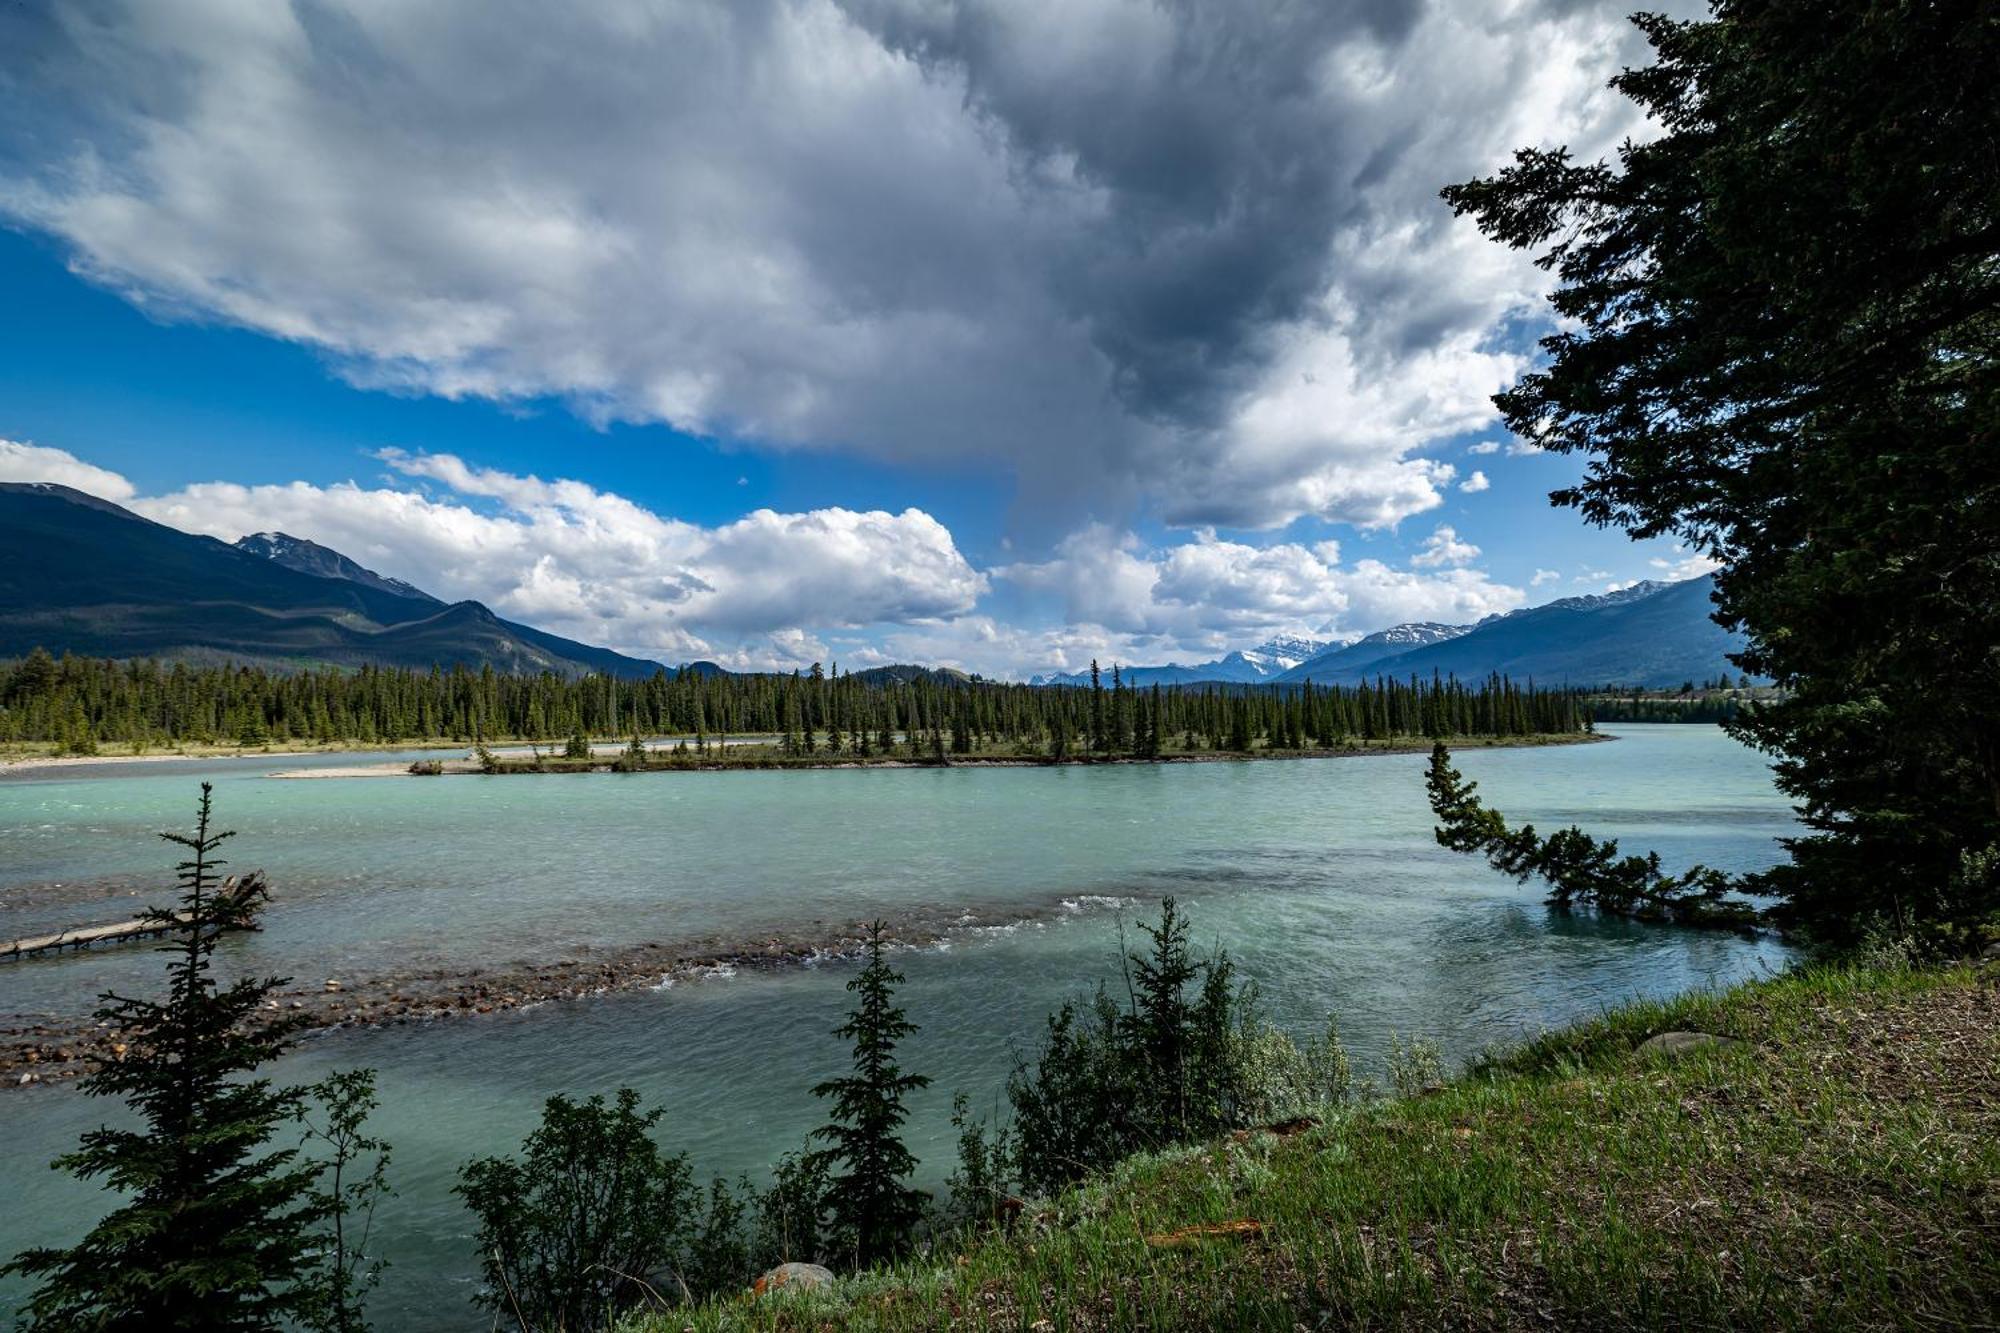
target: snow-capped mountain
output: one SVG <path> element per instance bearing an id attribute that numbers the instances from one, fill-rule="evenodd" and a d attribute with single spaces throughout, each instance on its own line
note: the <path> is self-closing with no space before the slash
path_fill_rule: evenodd
<path id="1" fill-rule="evenodd" d="M 343 579 L 399 596 L 433 602 L 438 600 L 410 583 L 369 570 L 341 553 L 307 539 L 298 538 L 282 532 L 258 532 L 240 538 L 233 544 L 237 549 L 266 558 L 295 571 L 320 577 Z"/>
<path id="2" fill-rule="evenodd" d="M 1191 665 L 1169 664 L 1162 666 L 1119 666 L 1120 679 L 1126 684 L 1139 687 L 1207 682 L 1253 683 L 1274 679 L 1332 645 L 1326 641 L 1294 636 L 1278 636 L 1249 649 L 1233 651 L 1218 660 Z M 1090 682 L 1088 669 L 1076 672 L 1032 676 L 1030 684 L 1087 686 Z M 1101 663 L 1101 677 L 1107 686 L 1110 682 L 1113 663 Z"/>
<path id="3" fill-rule="evenodd" d="M 1335 645 L 1281 673 L 1286 682 L 1312 679 L 1323 683 L 1343 673 L 1350 673 L 1400 654 L 1460 637 L 1473 629 L 1472 625 L 1454 625 L 1435 622 L 1409 622 L 1378 631 L 1346 645 Z"/>
<path id="4" fill-rule="evenodd" d="M 1254 648 L 1229 654 L 1222 661 L 1238 660 L 1268 676 L 1280 674 L 1316 656 L 1333 646 L 1332 642 L 1294 636 L 1277 636 Z"/>
<path id="5" fill-rule="evenodd" d="M 1744 641 L 1711 620 L 1713 580 L 1706 576 L 1678 583 L 1646 582 L 1603 595 L 1570 597 L 1484 619 L 1475 626 L 1401 627 L 1394 631 L 1440 629 L 1448 633 L 1359 660 L 1328 653 L 1284 674 L 1279 683 L 1352 684 L 1380 675 L 1397 677 L 1443 675 L 1471 681 L 1496 672 L 1517 680 L 1590 686 L 1607 685 L 1666 686 L 1736 674 L 1730 654 L 1741 651 Z"/>
<path id="6" fill-rule="evenodd" d="M 1551 610 L 1591 611 L 1644 600 L 1674 587 L 1674 583 L 1652 580 L 1643 580 L 1626 587 L 1602 594 L 1560 598 L 1537 607 L 1523 608 L 1490 616 L 1479 622 L 1482 626 L 1493 621 Z"/>
<path id="7" fill-rule="evenodd" d="M 1471 626 L 1419 621 L 1396 625 L 1343 645 L 1285 636 L 1204 664 L 1124 667 L 1120 678 L 1130 685 L 1189 685 L 1202 683 L 1351 685 L 1374 677 L 1443 674 L 1474 680 L 1496 671 L 1520 679 L 1579 684 L 1669 685 L 1734 673 L 1728 654 L 1741 650 L 1742 641 L 1710 620 L 1712 580 L 1706 576 L 1678 583 L 1646 581 L 1607 594 L 1565 597 L 1539 606 L 1491 616 Z M 1034 684 L 1088 685 L 1086 671 L 1034 677 Z M 1108 685 L 1112 665 L 1106 662 L 1102 673 Z"/>

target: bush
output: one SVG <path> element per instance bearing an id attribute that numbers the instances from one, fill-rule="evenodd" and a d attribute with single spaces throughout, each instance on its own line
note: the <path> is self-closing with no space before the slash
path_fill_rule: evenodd
<path id="1" fill-rule="evenodd" d="M 1051 1017 L 1034 1059 L 1020 1058 L 1007 1084 L 1013 1122 L 989 1143 L 985 1128 L 961 1121 L 961 1170 L 954 1191 L 1001 1192 L 1008 1166 L 1025 1190 L 1051 1193 L 1087 1174 L 1108 1169 L 1127 1155 L 1214 1136 L 1226 1130 L 1315 1115 L 1349 1100 L 1353 1086 L 1352 1069 L 1332 1021 L 1321 1036 L 1301 1045 L 1260 1017 L 1255 987 L 1237 987 L 1227 954 L 1200 957 L 1190 947 L 1188 922 L 1169 898 L 1156 925 L 1140 927 L 1151 947 L 1122 957 L 1130 1001 L 1121 1008 L 1101 985 L 1089 1002 L 1068 1001 Z M 958 1199 L 961 1212 L 973 1200 Z"/>
<path id="2" fill-rule="evenodd" d="M 695 1199 L 685 1155 L 664 1153 L 650 1137 L 663 1112 L 640 1110 L 637 1092 L 622 1088 L 609 1105 L 600 1094 L 581 1102 L 559 1095 L 546 1102 L 540 1126 L 527 1138 L 521 1160 L 493 1157 L 467 1163 L 455 1191 L 479 1219 L 477 1239 L 486 1287 L 474 1300 L 497 1312 L 512 1316 L 525 1330 L 605 1328 L 624 1310 L 676 1281 L 663 1273 L 683 1270 Z"/>

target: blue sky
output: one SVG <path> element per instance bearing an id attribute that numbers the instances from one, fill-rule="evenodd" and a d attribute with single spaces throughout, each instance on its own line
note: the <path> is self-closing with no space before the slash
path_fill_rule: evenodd
<path id="1" fill-rule="evenodd" d="M 1097 0 L 1027 18 L 1020 7 L 937 7 L 785 0 L 743 6 L 726 25 L 704 6 L 638 5 L 615 26 L 526 5 L 506 23 L 476 5 L 394 14 L 364 3 L 192 4 L 174 17 L 108 0 L 91 6 L 15 6 L 0 18 L 0 43 L 27 54 L 0 82 L 0 295 L 0 478 L 86 482 L 159 520 L 228 538 L 273 527 L 325 542 L 384 572 L 573 636 L 672 662 L 703 656 L 746 667 L 923 659 L 1014 677 L 1106 659 L 1197 661 L 1281 632 L 1345 638 L 1405 619 L 1464 620 L 1561 595 L 1699 571 L 1663 544 L 1634 544 L 1546 505 L 1579 462 L 1518 449 L 1486 400 L 1532 361 L 1543 275 L 1448 217 L 1434 190 L 1539 140 L 1599 151 L 1641 127 L 1601 86 L 1633 41 L 1613 16 L 1529 4 L 1508 17 L 1250 9 L 1226 35 L 1175 9 Z"/>

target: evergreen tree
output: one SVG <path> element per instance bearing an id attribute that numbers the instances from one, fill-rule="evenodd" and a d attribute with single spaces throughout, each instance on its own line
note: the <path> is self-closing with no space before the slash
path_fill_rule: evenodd
<path id="1" fill-rule="evenodd" d="M 1500 174 L 1446 190 L 1452 208 L 1554 272 L 1561 329 L 1544 340 L 1547 362 L 1496 399 L 1512 430 L 1538 447 L 1587 457 L 1583 480 L 1551 498 L 1639 538 L 1671 534 L 1716 561 L 1717 619 L 1748 634 L 1739 666 L 1774 681 L 1784 693 L 1733 719 L 1730 729 L 1768 754 L 1810 831 L 1765 878 L 1787 922 L 1836 939 L 1857 937 L 1873 921 L 1973 924 L 2000 916 L 2000 885 L 1973 868 L 2000 840 L 2000 462 L 1993 443 L 2000 428 L 2000 168 L 1994 150 L 2000 43 L 1985 0 L 1716 0 L 1706 20 L 1637 17 L 1656 58 L 1612 80 L 1663 132 L 1621 145 L 1615 162 L 1574 163 L 1567 148 L 1524 148 Z"/>
<path id="2" fill-rule="evenodd" d="M 878 920 L 868 927 L 866 966 L 846 987 L 858 997 L 855 1008 L 833 1034 L 852 1042 L 853 1073 L 816 1085 L 813 1095 L 833 1100 L 832 1121 L 814 1132 L 814 1137 L 831 1145 L 822 1156 L 839 1169 L 831 1176 L 828 1203 L 841 1245 L 859 1265 L 869 1265 L 901 1252 L 922 1216 L 925 1195 L 905 1183 L 916 1162 L 899 1135 L 907 1114 L 904 1097 L 929 1085 L 929 1077 L 903 1073 L 894 1056 L 899 1042 L 918 1029 L 893 1002 L 893 990 L 905 980 L 884 959 L 884 924 Z"/>
<path id="3" fill-rule="evenodd" d="M 168 932 L 168 989 L 163 1001 L 107 995 L 98 1019 L 124 1034 L 129 1052 L 94 1069 L 82 1083 L 86 1095 L 122 1097 L 141 1122 L 136 1129 L 95 1128 L 54 1165 L 85 1179 L 103 1179 L 124 1199 L 73 1248 L 28 1250 L 4 1270 L 43 1278 L 23 1313 L 30 1328 L 117 1330 L 267 1330 L 311 1314 L 315 1306 L 309 1263 L 310 1235 L 325 1211 L 312 1198 L 317 1169 L 300 1161 L 295 1149 L 268 1150 L 271 1139 L 300 1110 L 302 1095 L 251 1075 L 283 1050 L 296 1024 L 259 1015 L 283 979 L 245 979 L 223 987 L 212 976 L 212 951 L 231 905 L 219 891 L 217 848 L 232 832 L 211 832 L 212 791 L 203 783 L 193 835 L 160 834 L 190 853 L 178 867 L 179 910 L 153 909 L 145 917 Z"/>

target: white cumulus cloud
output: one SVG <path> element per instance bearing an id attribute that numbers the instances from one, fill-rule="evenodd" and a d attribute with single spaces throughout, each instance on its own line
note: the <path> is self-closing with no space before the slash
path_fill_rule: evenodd
<path id="1" fill-rule="evenodd" d="M 60 449 L 0 439 L 0 481 L 10 482 L 59 484 L 116 502 L 130 498 L 135 492 L 133 485 L 121 475 L 85 462 Z"/>

